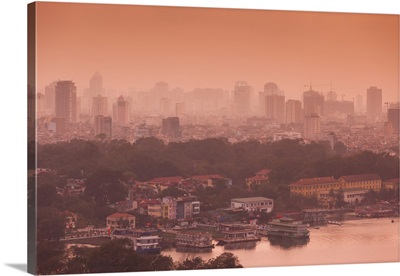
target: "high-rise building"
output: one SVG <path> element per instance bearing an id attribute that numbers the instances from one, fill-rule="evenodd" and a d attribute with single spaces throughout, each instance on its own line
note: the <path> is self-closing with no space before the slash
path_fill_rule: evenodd
<path id="1" fill-rule="evenodd" d="M 129 103 L 122 95 L 118 97 L 117 102 L 118 103 L 114 103 L 113 108 L 113 118 L 116 125 L 121 126 L 126 126 L 129 122 L 130 113 L 129 112 Z"/>
<path id="2" fill-rule="evenodd" d="M 55 88 L 55 115 L 57 118 L 61 118 L 65 119 L 66 124 L 75 123 L 77 118 L 76 107 L 76 99 L 77 101 L 76 92 L 76 88 L 75 84 L 71 81 L 57 81 Z"/>
<path id="3" fill-rule="evenodd" d="M 265 113 L 264 113 L 267 119 L 271 119 L 278 123 L 285 123 L 285 99 L 283 91 L 279 90 L 277 84 L 270 82 L 269 82 L 264 85 L 264 93 L 263 93 L 265 100 Z"/>
<path id="4" fill-rule="evenodd" d="M 103 79 L 102 75 L 98 72 L 95 72 L 95 73 L 91 78 L 89 82 L 89 87 L 90 95 L 91 97 L 95 97 L 97 95 L 103 95 L 104 90 L 103 87 Z"/>
<path id="5" fill-rule="evenodd" d="M 161 98 L 160 101 L 160 111 L 161 115 L 167 116 L 170 115 L 171 104 L 171 100 L 168 98 Z"/>
<path id="6" fill-rule="evenodd" d="M 305 116 L 304 127 L 304 137 L 305 139 L 314 140 L 319 140 L 321 136 L 321 120 L 318 114 L 316 113 L 310 113 Z"/>
<path id="7" fill-rule="evenodd" d="M 304 115 L 315 113 L 319 115 L 319 116 L 324 115 L 324 95 L 319 92 L 318 92 L 311 89 L 309 91 L 305 91 L 303 94 L 303 105 Z"/>
<path id="8" fill-rule="evenodd" d="M 163 134 L 168 136 L 171 138 L 179 138 L 181 135 L 179 120 L 179 117 L 169 117 L 162 120 L 162 130 Z"/>
<path id="9" fill-rule="evenodd" d="M 266 95 L 265 98 L 265 115 L 267 119 L 271 119 L 278 123 L 285 123 L 285 97 L 282 95 Z"/>
<path id="10" fill-rule="evenodd" d="M 331 132 L 327 134 L 326 137 L 330 144 L 332 150 L 334 150 L 336 144 L 338 140 L 336 134 L 333 132 Z"/>
<path id="11" fill-rule="evenodd" d="M 185 113 L 185 103 L 179 102 L 177 104 L 176 102 L 175 109 L 175 116 L 178 117 L 182 117 Z"/>
<path id="12" fill-rule="evenodd" d="M 378 89 L 378 88 L 374 86 L 367 89 L 367 117 L 368 121 L 372 122 L 381 120 L 382 118 L 382 89 Z"/>
<path id="13" fill-rule="evenodd" d="M 250 110 L 251 97 L 252 91 L 252 87 L 245 81 L 237 81 L 235 84 L 233 95 L 235 107 L 236 114 L 240 116 L 246 116 L 249 114 Z"/>
<path id="14" fill-rule="evenodd" d="M 94 117 L 100 115 L 107 116 L 108 114 L 107 109 L 108 111 L 108 102 L 107 97 L 104 97 L 100 95 L 97 96 L 92 98 L 92 102 L 91 115 L 92 116 Z"/>
<path id="15" fill-rule="evenodd" d="M 355 112 L 358 114 L 362 114 L 365 112 L 364 108 L 365 110 L 364 104 L 364 100 L 362 95 L 357 95 L 355 101 Z"/>
<path id="16" fill-rule="evenodd" d="M 55 114 L 55 87 L 57 83 L 55 80 L 54 82 L 53 82 L 45 87 L 46 108 L 47 113 L 50 114 Z"/>
<path id="17" fill-rule="evenodd" d="M 286 101 L 286 124 L 295 123 L 295 124 L 304 122 L 303 121 L 303 117 L 301 105 L 301 101 L 299 100 L 291 100 L 293 99 Z"/>
<path id="18" fill-rule="evenodd" d="M 94 117 L 94 135 L 97 136 L 101 134 L 103 134 L 105 139 L 110 140 L 112 137 L 112 118 L 108 116 L 108 117 L 102 115 L 98 115 Z"/>
<path id="19" fill-rule="evenodd" d="M 391 127 L 394 133 L 399 133 L 399 123 L 400 109 L 398 108 L 390 108 L 388 109 L 387 118 L 388 121 L 391 125 Z"/>

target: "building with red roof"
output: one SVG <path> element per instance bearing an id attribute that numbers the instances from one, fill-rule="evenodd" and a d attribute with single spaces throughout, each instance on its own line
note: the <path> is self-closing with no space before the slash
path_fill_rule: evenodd
<path id="1" fill-rule="evenodd" d="M 203 186 L 204 188 L 209 187 L 214 187 L 217 181 L 225 181 L 225 183 L 229 182 L 231 180 L 218 174 L 207 174 L 205 175 L 194 175 L 190 177 L 190 179 L 198 184 L 204 185 Z"/>
<path id="2" fill-rule="evenodd" d="M 348 175 L 340 177 L 339 179 L 341 182 L 341 187 L 343 190 L 350 189 L 362 189 L 369 190 L 380 191 L 382 187 L 382 180 L 380 176 L 376 174 L 358 174 L 356 175 Z"/>
<path id="3" fill-rule="evenodd" d="M 271 171 L 272 170 L 264 169 L 259 171 L 258 171 L 255 176 L 250 177 L 245 179 L 248 189 L 252 189 L 250 188 L 254 185 L 267 185 L 269 182 L 269 175 Z"/>
<path id="4" fill-rule="evenodd" d="M 118 228 L 131 228 L 131 229 L 135 228 L 135 216 L 125 213 L 113 213 L 106 218 L 106 225 L 108 229 L 112 230 Z"/>

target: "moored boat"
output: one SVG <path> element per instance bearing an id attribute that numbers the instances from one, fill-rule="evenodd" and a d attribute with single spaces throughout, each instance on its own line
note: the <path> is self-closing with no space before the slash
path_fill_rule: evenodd
<path id="1" fill-rule="evenodd" d="M 266 232 L 268 237 L 272 237 L 297 238 L 308 238 L 311 232 L 307 229 L 307 225 L 300 222 L 297 222 L 290 218 L 279 218 L 281 219 L 277 220 L 271 222 L 267 224 Z"/>

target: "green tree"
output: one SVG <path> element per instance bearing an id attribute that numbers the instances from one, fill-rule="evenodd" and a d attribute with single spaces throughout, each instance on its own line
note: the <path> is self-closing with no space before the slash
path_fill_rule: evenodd
<path id="1" fill-rule="evenodd" d="M 85 197 L 89 199 L 93 198 L 98 205 L 102 206 L 122 200 L 126 198 L 127 194 L 127 188 L 121 181 L 123 176 L 121 172 L 104 169 L 103 170 L 99 170 L 89 177 L 86 182 Z"/>
<path id="2" fill-rule="evenodd" d="M 225 252 L 220 255 L 207 261 L 206 267 L 211 269 L 230 268 L 243 268 L 243 266 L 241 265 L 237 256 L 230 252 Z"/>

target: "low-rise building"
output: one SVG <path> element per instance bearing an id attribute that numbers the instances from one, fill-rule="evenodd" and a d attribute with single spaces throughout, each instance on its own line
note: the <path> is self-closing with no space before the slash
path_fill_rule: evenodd
<path id="1" fill-rule="evenodd" d="M 289 185 L 290 190 L 291 194 L 295 194 L 310 197 L 314 196 L 319 197 L 319 193 L 334 190 L 339 190 L 341 187 L 341 182 L 338 180 L 331 176 L 332 177 L 318 177 L 301 179 L 290 184 Z"/>
<path id="2" fill-rule="evenodd" d="M 379 175 L 375 174 L 359 174 L 357 175 L 348 175 L 340 177 L 339 179 L 341 182 L 341 187 L 343 190 L 350 189 L 365 189 L 369 190 L 380 191 L 382 187 L 382 181 Z"/>
<path id="3" fill-rule="evenodd" d="M 274 206 L 274 200 L 272 199 L 267 198 L 263 197 L 249 197 L 247 198 L 239 198 L 231 199 L 231 207 L 236 208 L 242 208 L 246 211 L 250 212 L 255 211 L 265 212 L 269 213 L 273 210 Z"/>
<path id="4" fill-rule="evenodd" d="M 207 175 L 195 175 L 190 178 L 192 180 L 203 186 L 204 188 L 209 187 L 214 187 L 218 181 L 220 181 L 226 185 L 228 186 L 229 184 L 230 179 L 229 179 L 218 174 L 211 174 Z"/>
<path id="5" fill-rule="evenodd" d="M 116 213 L 109 215 L 106 219 L 106 227 L 111 230 L 118 228 L 131 228 L 131 229 L 135 228 L 135 216 L 125 213 Z"/>
<path id="6" fill-rule="evenodd" d="M 256 175 L 249 178 L 245 179 L 247 187 L 248 187 L 249 190 L 253 185 L 267 185 L 269 181 L 269 174 L 271 171 L 272 170 L 264 169 L 262 170 L 257 172 Z"/>

